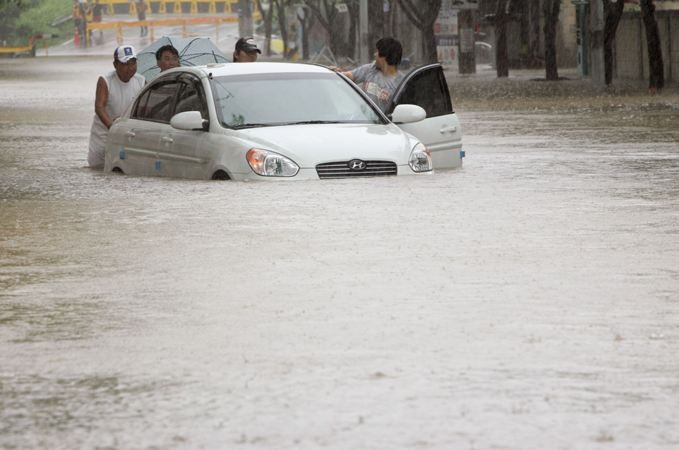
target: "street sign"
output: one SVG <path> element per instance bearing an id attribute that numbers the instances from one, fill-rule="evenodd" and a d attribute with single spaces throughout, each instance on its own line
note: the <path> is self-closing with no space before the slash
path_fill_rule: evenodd
<path id="1" fill-rule="evenodd" d="M 450 8 L 454 9 L 465 10 L 474 10 L 479 8 L 479 0 L 449 0 Z"/>

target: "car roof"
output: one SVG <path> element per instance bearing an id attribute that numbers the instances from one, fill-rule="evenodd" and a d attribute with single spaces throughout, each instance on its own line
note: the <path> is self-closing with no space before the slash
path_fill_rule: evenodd
<path id="1" fill-rule="evenodd" d="M 299 63 L 267 62 L 254 62 L 252 63 L 222 63 L 191 67 L 181 67 L 187 71 L 207 75 L 212 74 L 213 77 L 233 75 L 251 75 L 273 73 L 325 73 L 332 72 L 328 68 L 318 65 Z"/>

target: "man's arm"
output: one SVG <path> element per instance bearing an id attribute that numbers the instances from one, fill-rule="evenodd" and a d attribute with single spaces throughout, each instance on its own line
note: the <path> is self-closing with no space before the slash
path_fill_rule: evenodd
<path id="1" fill-rule="evenodd" d="M 109 115 L 106 109 L 109 94 L 108 87 L 103 77 L 99 77 L 97 84 L 96 90 L 95 103 L 95 112 L 101 121 L 107 128 L 107 129 L 111 127 L 113 120 Z"/>
<path id="2" fill-rule="evenodd" d="M 348 72 L 341 72 L 344 74 L 352 81 L 357 84 L 363 83 L 366 79 L 366 77 L 370 70 L 373 64 L 369 63 L 370 64 L 365 64 L 355 68 Z"/>
<path id="3" fill-rule="evenodd" d="M 327 68 L 343 75 L 350 79 L 352 81 L 354 81 L 354 76 L 353 71 L 345 71 L 340 68 L 336 66 L 327 66 Z"/>

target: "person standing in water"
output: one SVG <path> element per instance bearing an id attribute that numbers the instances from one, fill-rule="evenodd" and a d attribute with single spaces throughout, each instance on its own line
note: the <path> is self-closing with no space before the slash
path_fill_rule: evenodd
<path id="1" fill-rule="evenodd" d="M 88 163 L 91 168 L 100 170 L 104 167 L 105 148 L 108 131 L 115 119 L 122 115 L 145 84 L 145 78 L 137 73 L 137 60 L 135 48 L 130 45 L 122 45 L 115 49 L 113 62 L 114 70 L 105 75 L 98 78 L 95 99 L 95 114 L 91 128 L 88 155 Z"/>

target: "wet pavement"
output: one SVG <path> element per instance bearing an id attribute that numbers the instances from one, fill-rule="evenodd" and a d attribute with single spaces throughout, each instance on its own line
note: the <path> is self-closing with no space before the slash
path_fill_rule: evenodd
<path id="1" fill-rule="evenodd" d="M 207 182 L 109 175 L 84 168 L 97 74 L 111 67 L 108 57 L 0 60 L 0 448 L 193 449 L 197 448 L 316 449 L 478 448 L 487 449 L 582 449 L 677 448 L 679 442 L 679 94 L 671 89 L 659 97 L 631 91 L 589 92 L 581 80 L 537 87 L 524 80 L 453 79 L 450 83 L 465 134 L 466 159 L 463 169 L 421 177 L 269 183 Z"/>

